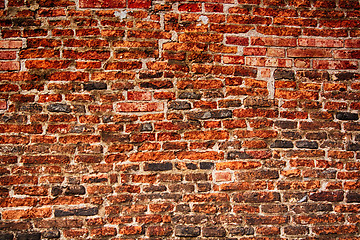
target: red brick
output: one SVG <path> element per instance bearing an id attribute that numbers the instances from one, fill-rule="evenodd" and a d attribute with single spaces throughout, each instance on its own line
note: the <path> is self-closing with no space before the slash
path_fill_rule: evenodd
<path id="1" fill-rule="evenodd" d="M 2 212 L 2 218 L 5 219 L 22 219 L 45 218 L 50 217 L 52 213 L 52 208 L 48 207 L 49 208 L 34 208 L 26 210 L 7 210 Z"/>
<path id="2" fill-rule="evenodd" d="M 106 0 L 108 1 L 100 0 L 80 0 L 79 2 L 79 6 L 82 8 L 125 8 L 126 6 L 126 1 L 124 0 Z"/>
<path id="3" fill-rule="evenodd" d="M 164 106 L 163 103 L 158 103 L 152 102 L 154 103 L 119 103 L 116 108 L 117 111 L 122 112 L 145 112 L 162 111 L 164 110 Z"/>
<path id="4" fill-rule="evenodd" d="M 20 70 L 20 63 L 15 61 L 0 61 L 0 70 L 3 71 L 7 71 Z"/>
<path id="5" fill-rule="evenodd" d="M 16 59 L 16 51 L 0 51 L 0 59 L 5 60 L 9 60 Z"/>
<path id="6" fill-rule="evenodd" d="M 335 39 L 336 40 L 330 39 L 312 38 L 299 38 L 298 41 L 298 45 L 300 46 L 307 47 L 311 47 L 326 48 L 324 47 L 333 48 L 340 48 L 344 46 L 344 41 Z"/>
<path id="7" fill-rule="evenodd" d="M 314 49 L 296 49 L 292 48 L 294 49 L 288 49 L 287 52 L 287 56 L 290 57 L 296 57 L 307 58 L 311 57 L 322 58 L 330 58 L 332 55 L 330 50 Z"/>
<path id="8" fill-rule="evenodd" d="M 17 48 L 21 48 L 22 46 L 22 41 L 14 40 L 1 40 L 0 43 L 0 48 L 12 48 L 10 49 Z"/>
<path id="9" fill-rule="evenodd" d="M 313 60 L 313 65 L 315 69 L 357 69 L 358 67 L 358 62 L 354 61 L 343 61 L 337 60 L 339 61 L 333 60 Z"/>
<path id="10" fill-rule="evenodd" d="M 26 68 L 32 69 L 36 68 L 41 69 L 64 69 L 68 68 L 71 63 L 70 61 L 64 60 L 27 60 L 25 63 Z M 15 70 L 17 70 L 16 68 Z"/>
<path id="11" fill-rule="evenodd" d="M 179 11 L 196 12 L 200 12 L 202 8 L 201 4 L 189 3 L 185 4 L 180 4 L 178 8 L 179 10 Z"/>

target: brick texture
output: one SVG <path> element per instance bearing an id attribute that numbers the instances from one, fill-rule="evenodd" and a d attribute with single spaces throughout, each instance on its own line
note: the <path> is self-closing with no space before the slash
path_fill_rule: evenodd
<path id="1" fill-rule="evenodd" d="M 8 240 L 75 239 L 104 240 L 143 239 L 242 239 L 255 240 L 320 239 L 352 240 L 360 239 L 360 160 L 360 4 L 358 0 L 101 0 L 0 0 L 0 239 Z"/>

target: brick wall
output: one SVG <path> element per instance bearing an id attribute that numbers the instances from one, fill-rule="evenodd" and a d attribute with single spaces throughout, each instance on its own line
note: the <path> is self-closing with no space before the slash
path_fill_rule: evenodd
<path id="1" fill-rule="evenodd" d="M 360 5 L 358 0 L 198 0 L 181 1 L 167 0 L 0 0 L 0 218 L 0 240 L 73 239 L 205 239 L 326 239 L 349 240 L 359 239 L 360 207 L 360 125 L 358 112 L 360 108 Z"/>

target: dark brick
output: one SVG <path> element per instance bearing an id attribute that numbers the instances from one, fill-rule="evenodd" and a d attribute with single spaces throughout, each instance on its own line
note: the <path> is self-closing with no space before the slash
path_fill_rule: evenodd
<path id="1" fill-rule="evenodd" d="M 360 203 L 360 193 L 356 192 L 350 192 L 346 194 L 346 202 L 351 203 Z"/>
<path id="2" fill-rule="evenodd" d="M 4 234 L 0 234 L 0 240 L 13 240 L 14 236 L 13 234 L 9 233 L 2 233 Z"/>
<path id="3" fill-rule="evenodd" d="M 351 80 L 359 76 L 358 75 L 358 74 L 351 72 L 340 72 L 342 73 L 338 73 L 333 76 L 335 76 L 334 80 L 338 81 L 342 81 Z"/>
<path id="4" fill-rule="evenodd" d="M 286 205 L 278 205 L 272 204 L 270 205 L 262 205 L 261 208 L 264 213 L 284 213 L 288 212 L 288 209 Z"/>
<path id="5" fill-rule="evenodd" d="M 229 233 L 232 235 L 241 235 L 239 236 L 248 235 L 253 235 L 254 233 L 254 228 L 250 227 L 233 227 L 229 229 Z"/>
<path id="6" fill-rule="evenodd" d="M 210 99 L 219 98 L 223 98 L 225 97 L 223 93 L 217 90 L 210 90 L 212 91 L 207 91 L 203 93 L 203 98 Z"/>
<path id="7" fill-rule="evenodd" d="M 98 214 L 98 208 L 96 207 L 83 207 L 85 208 L 69 209 L 55 209 L 55 217 L 73 216 L 93 216 L 97 214 Z"/>
<path id="8" fill-rule="evenodd" d="M 306 70 L 302 71 L 297 71 L 297 78 L 298 78 L 304 81 L 319 81 L 324 82 L 322 81 L 327 81 L 331 78 L 330 77 L 329 73 L 325 71 L 309 70 Z"/>
<path id="9" fill-rule="evenodd" d="M 318 143 L 313 141 L 296 141 L 296 147 L 299 148 L 315 149 L 319 148 L 318 147 Z"/>
<path id="10" fill-rule="evenodd" d="M 8 231 L 15 230 L 17 231 L 22 230 L 27 230 L 31 228 L 31 224 L 28 222 L 10 222 L 0 221 L 0 230 L 4 230 Z"/>
<path id="11" fill-rule="evenodd" d="M 297 127 L 297 122 L 289 121 L 276 121 L 275 124 L 275 126 L 283 129 L 296 129 Z"/>
<path id="12" fill-rule="evenodd" d="M 107 89 L 107 84 L 103 82 L 90 82 L 85 84 L 84 85 L 84 90 L 88 91 L 95 90 L 102 90 Z"/>
<path id="13" fill-rule="evenodd" d="M 191 163 L 187 163 L 185 164 L 187 169 L 194 170 L 198 169 L 198 168 L 197 164 Z"/>
<path id="14" fill-rule="evenodd" d="M 42 112 L 43 108 L 42 106 L 36 103 L 34 104 L 24 104 L 19 107 L 19 111 L 28 112 L 33 113 Z"/>
<path id="15" fill-rule="evenodd" d="M 189 102 L 181 101 L 172 101 L 174 102 L 170 102 L 168 106 L 169 109 L 178 110 L 186 110 L 191 109 L 191 104 Z"/>
<path id="16" fill-rule="evenodd" d="M 197 187 L 198 192 L 207 192 L 211 190 L 211 184 L 209 183 L 199 183 L 198 182 Z"/>
<path id="17" fill-rule="evenodd" d="M 150 73 L 152 72 L 147 72 L 145 73 L 140 73 L 139 76 L 140 79 L 148 79 L 161 78 L 163 76 L 163 72 L 158 72 Z"/>
<path id="18" fill-rule="evenodd" d="M 153 81 L 149 82 L 144 82 L 140 83 L 140 87 L 143 88 L 160 89 L 164 89 L 173 88 L 173 83 L 170 81 Z"/>
<path id="19" fill-rule="evenodd" d="M 58 103 L 56 104 L 52 104 L 47 107 L 47 110 L 51 112 L 63 112 L 70 113 L 71 111 L 71 107 L 69 105 L 65 104 Z"/>
<path id="20" fill-rule="evenodd" d="M 194 226 L 176 226 L 175 231 L 175 235 L 179 237 L 196 237 L 200 235 L 200 227 Z"/>
<path id="21" fill-rule="evenodd" d="M 343 200 L 344 198 L 344 193 L 341 191 L 332 192 L 328 191 L 324 191 L 322 192 L 318 192 L 310 193 L 309 198 L 314 201 L 322 201 L 335 202 L 339 202 Z"/>
<path id="22" fill-rule="evenodd" d="M 306 139 L 313 140 L 322 140 L 327 139 L 327 133 L 325 132 L 315 132 L 313 133 L 307 133 L 306 135 Z"/>
<path id="23" fill-rule="evenodd" d="M 293 148 L 293 143 L 291 141 L 281 140 L 275 140 L 275 142 L 274 142 L 269 146 L 272 148 Z"/>
<path id="24" fill-rule="evenodd" d="M 54 197 L 55 196 L 61 195 L 63 191 L 62 188 L 63 187 L 58 186 L 54 186 L 53 188 L 52 186 L 51 193 Z"/>
<path id="25" fill-rule="evenodd" d="M 50 230 L 43 232 L 42 235 L 43 238 L 51 239 L 60 238 L 60 231 L 58 230 Z"/>
<path id="26" fill-rule="evenodd" d="M 360 149 L 360 143 L 348 143 L 346 150 L 349 151 L 359 151 Z"/>
<path id="27" fill-rule="evenodd" d="M 211 117 L 217 119 L 232 118 L 232 111 L 230 110 L 216 110 L 211 112 Z"/>
<path id="28" fill-rule="evenodd" d="M 214 167 L 214 163 L 210 162 L 200 162 L 200 169 L 212 169 Z"/>
<path id="29" fill-rule="evenodd" d="M 228 100 L 224 101 L 220 101 L 219 103 L 219 107 L 222 108 L 238 107 L 241 107 L 242 106 L 242 102 L 239 100 Z"/>
<path id="30" fill-rule="evenodd" d="M 206 237 L 224 237 L 226 236 L 226 232 L 224 228 L 222 227 L 217 227 L 213 226 L 215 227 L 203 227 L 203 236 Z"/>
<path id="31" fill-rule="evenodd" d="M 280 201 L 280 194 L 276 192 L 245 192 L 243 193 L 239 193 L 234 195 L 234 201 L 237 202 L 256 203 L 264 203 L 275 202 Z"/>
<path id="32" fill-rule="evenodd" d="M 276 69 L 274 73 L 274 76 L 275 80 L 281 79 L 285 79 L 294 80 L 295 78 L 295 76 L 294 71 L 288 70 Z"/>
<path id="33" fill-rule="evenodd" d="M 307 235 L 309 231 L 309 228 L 306 226 L 288 226 L 284 228 L 284 231 L 286 235 Z"/>
<path id="34" fill-rule="evenodd" d="M 293 206 L 291 206 L 291 210 L 298 214 L 302 213 L 317 212 L 328 212 L 333 210 L 333 208 L 331 204 L 325 204 L 313 203 L 311 204 L 309 203 L 301 205 L 297 204 Z"/>
<path id="35" fill-rule="evenodd" d="M 76 185 L 72 186 L 67 186 L 65 189 L 65 190 L 64 194 L 67 195 L 84 195 L 85 193 L 85 187 L 81 185 Z"/>
<path id="36" fill-rule="evenodd" d="M 16 238 L 18 240 L 40 240 L 41 238 L 41 233 L 19 233 Z"/>
<path id="37" fill-rule="evenodd" d="M 180 99 L 193 99 L 197 100 L 201 99 L 202 94 L 193 92 L 182 92 L 179 96 Z"/>
<path id="38" fill-rule="evenodd" d="M 172 170 L 173 168 L 173 164 L 169 162 L 164 162 L 166 163 L 146 163 L 144 167 L 144 170 L 147 171 L 163 171 Z"/>
<path id="39" fill-rule="evenodd" d="M 358 120 L 359 118 L 358 114 L 356 113 L 343 112 L 339 112 L 337 113 L 336 114 L 336 118 L 340 120 Z"/>

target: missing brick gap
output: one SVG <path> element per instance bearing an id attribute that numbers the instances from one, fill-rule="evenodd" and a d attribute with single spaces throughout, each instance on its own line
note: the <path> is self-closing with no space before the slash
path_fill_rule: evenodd
<path id="1" fill-rule="evenodd" d="M 122 21 L 127 17 L 127 10 L 122 10 L 120 11 L 115 11 L 114 14 L 115 16 L 120 18 L 121 22 Z"/>
<path id="2" fill-rule="evenodd" d="M 198 21 L 202 21 L 198 23 L 197 26 L 201 26 L 203 24 L 204 25 L 208 24 L 209 19 L 207 18 L 209 17 L 204 16 L 200 16 L 198 20 Z"/>

